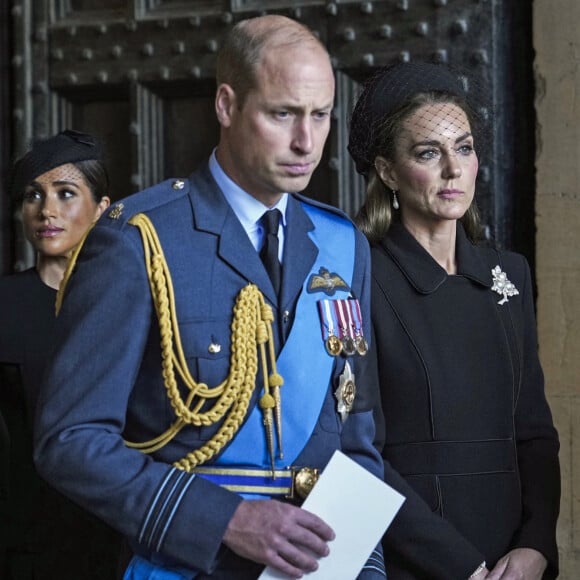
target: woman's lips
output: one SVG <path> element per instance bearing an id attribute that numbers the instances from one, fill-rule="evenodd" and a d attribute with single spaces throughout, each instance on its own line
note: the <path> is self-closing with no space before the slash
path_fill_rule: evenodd
<path id="1" fill-rule="evenodd" d="M 447 199 L 453 199 L 461 196 L 465 194 L 462 190 L 450 189 L 444 189 L 444 190 L 439 191 L 438 196 Z"/>
<path id="2" fill-rule="evenodd" d="M 54 237 L 64 230 L 62 228 L 52 227 L 48 227 L 36 231 L 36 237 L 41 238 L 50 238 Z"/>

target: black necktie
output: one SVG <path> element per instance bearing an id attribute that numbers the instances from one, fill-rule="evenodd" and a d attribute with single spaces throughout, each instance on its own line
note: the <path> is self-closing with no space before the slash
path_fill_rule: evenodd
<path id="1" fill-rule="evenodd" d="M 278 232 L 281 215 L 279 209 L 274 209 L 265 212 L 260 220 L 261 224 L 264 229 L 264 239 L 262 248 L 260 252 L 260 257 L 271 279 L 272 283 L 277 295 L 280 289 L 281 273 L 281 265 L 278 257 L 279 251 L 279 245 Z"/>

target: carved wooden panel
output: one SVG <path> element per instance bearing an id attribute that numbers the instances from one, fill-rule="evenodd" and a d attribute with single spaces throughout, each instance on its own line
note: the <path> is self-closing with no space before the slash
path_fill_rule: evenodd
<path id="1" fill-rule="evenodd" d="M 360 83 L 379 66 L 398 60 L 427 59 L 469 69 L 500 114 L 493 119 L 495 140 L 489 156 L 483 159 L 477 195 L 489 233 L 504 245 L 511 245 L 516 170 L 508 160 L 514 146 L 515 118 L 515 99 L 522 100 L 525 83 L 509 83 L 516 71 L 513 31 L 525 8 L 486 0 L 389 0 L 361 1 L 209 0 L 80 0 L 31 2 L 24 0 L 13 13 L 16 53 L 14 57 L 14 110 L 16 150 L 22 150 L 31 136 L 44 136 L 71 124 L 77 129 L 94 131 L 108 146 L 114 197 L 123 196 L 168 176 L 189 174 L 211 151 L 219 135 L 213 109 L 215 58 L 224 34 L 240 19 L 262 13 L 281 13 L 301 21 L 313 28 L 330 51 L 337 76 L 337 94 L 332 129 L 324 157 L 307 194 L 342 207 L 352 216 L 363 199 L 363 183 L 355 173 L 346 149 L 348 119 Z M 527 153 L 533 163 L 533 150 Z"/>

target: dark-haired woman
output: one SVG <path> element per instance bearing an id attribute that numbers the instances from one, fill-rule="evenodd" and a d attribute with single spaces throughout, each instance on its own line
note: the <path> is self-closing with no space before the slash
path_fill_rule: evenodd
<path id="1" fill-rule="evenodd" d="M 25 237 L 36 250 L 36 265 L 32 268 L 0 279 L 0 407 L 10 433 L 9 500 L 1 519 L 0 531 L 5 557 L 0 576 L 3 580 L 72 580 L 87 579 L 102 580 L 114 578 L 119 552 L 119 539 L 109 528 L 48 487 L 36 474 L 32 460 L 32 423 L 37 391 L 51 341 L 51 332 L 54 321 L 57 290 L 66 268 L 68 258 L 88 229 L 109 205 L 107 173 L 102 158 L 102 150 L 93 136 L 73 131 L 65 131 L 45 140 L 39 141 L 14 165 L 12 193 L 21 215 Z M 87 345 L 87 356 L 95 356 L 94 345 Z"/>
<path id="2" fill-rule="evenodd" d="M 352 114 L 349 150 L 359 171 L 367 180 L 367 197 L 356 222 L 372 243 L 372 317 L 374 338 L 364 380 L 379 380 L 383 411 L 378 413 L 378 444 L 385 460 L 385 478 L 408 498 L 383 540 L 388 580 L 551 579 L 558 575 L 558 556 L 555 535 L 560 493 L 558 439 L 545 396 L 543 375 L 538 358 L 531 278 L 528 264 L 522 255 L 478 246 L 478 220 L 474 196 L 478 169 L 477 130 L 480 125 L 463 83 L 447 67 L 414 61 L 384 68 L 365 87 Z"/>

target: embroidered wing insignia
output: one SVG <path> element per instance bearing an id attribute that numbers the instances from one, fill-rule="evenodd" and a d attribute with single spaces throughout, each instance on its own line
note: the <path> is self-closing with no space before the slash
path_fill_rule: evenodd
<path id="1" fill-rule="evenodd" d="M 350 291 L 350 287 L 348 285 L 338 274 L 329 272 L 326 268 L 321 267 L 318 274 L 312 274 L 308 284 L 308 293 L 322 292 L 330 296 L 334 294 L 337 289 L 346 291 Z"/>

